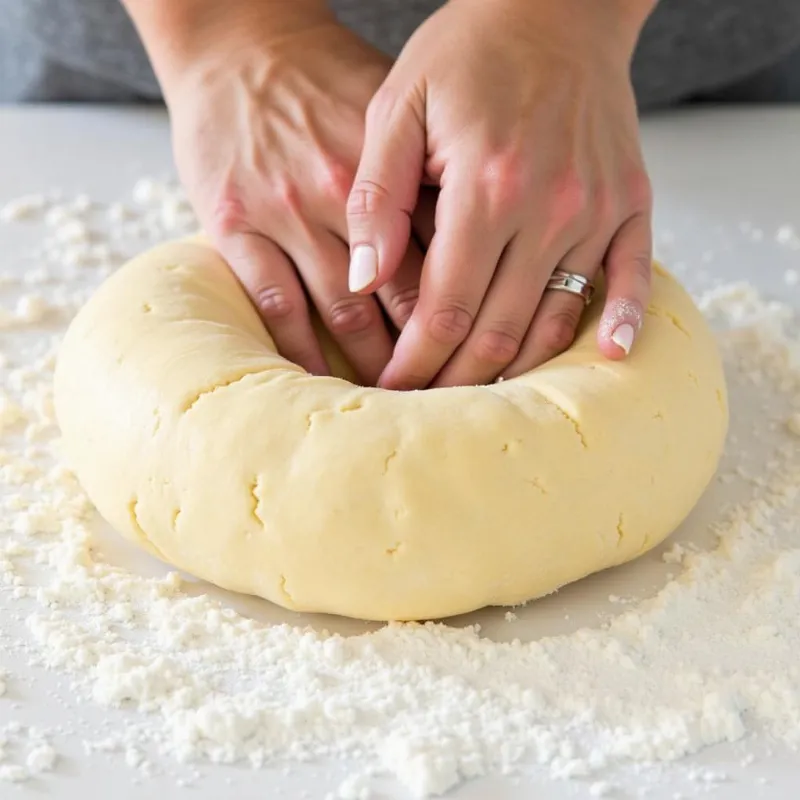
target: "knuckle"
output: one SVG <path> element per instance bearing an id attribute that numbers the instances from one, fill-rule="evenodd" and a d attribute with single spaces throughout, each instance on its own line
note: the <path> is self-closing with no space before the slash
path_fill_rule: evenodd
<path id="1" fill-rule="evenodd" d="M 631 264 L 633 271 L 637 278 L 647 284 L 649 284 L 652 267 L 652 258 L 650 252 L 646 251 L 635 251 L 631 259 Z"/>
<path id="2" fill-rule="evenodd" d="M 549 194 L 550 198 L 551 216 L 559 226 L 564 227 L 583 217 L 590 207 L 591 201 L 591 188 L 577 169 L 571 167 L 564 170 L 553 179 Z"/>
<path id="3" fill-rule="evenodd" d="M 246 213 L 244 204 L 238 191 L 233 185 L 227 184 L 220 191 L 212 207 L 212 222 L 211 226 L 214 234 L 220 238 L 224 238 L 241 231 L 246 224 Z"/>
<path id="4" fill-rule="evenodd" d="M 373 96 L 367 107 L 365 120 L 368 129 L 374 126 L 384 127 L 396 113 L 404 107 L 408 99 L 405 94 L 394 87 L 389 82 L 384 82 Z"/>
<path id="5" fill-rule="evenodd" d="M 265 321 L 269 322 L 281 320 L 291 315 L 303 306 L 292 300 L 283 287 L 273 285 L 256 288 L 251 294 L 252 298 Z"/>
<path id="6" fill-rule="evenodd" d="M 368 104 L 366 112 L 366 116 L 367 126 L 371 123 L 379 123 L 383 121 L 394 106 L 398 99 L 394 90 L 385 83 L 377 90 Z"/>
<path id="7" fill-rule="evenodd" d="M 329 329 L 335 336 L 342 336 L 362 334 L 370 329 L 376 321 L 376 315 L 374 309 L 374 301 L 368 297 L 347 297 L 334 302 L 328 309 L 327 321 Z"/>
<path id="8" fill-rule="evenodd" d="M 521 152 L 517 150 L 508 150 L 487 158 L 479 174 L 479 183 L 487 200 L 487 204 L 491 213 L 504 213 L 517 206 L 523 201 L 529 185 L 529 178 L 525 160 Z"/>
<path id="9" fill-rule="evenodd" d="M 650 180 L 645 170 L 640 167 L 631 171 L 625 182 L 625 189 L 627 196 L 628 206 L 634 211 L 648 211 L 652 206 L 652 188 Z"/>
<path id="10" fill-rule="evenodd" d="M 359 179 L 353 185 L 348 195 L 346 208 L 348 216 L 353 217 L 367 216 L 376 213 L 381 203 L 389 197 L 388 191 L 378 183 L 365 179 Z"/>
<path id="11" fill-rule="evenodd" d="M 353 183 L 354 173 L 352 169 L 338 160 L 331 157 L 324 161 L 319 172 L 320 189 L 326 198 L 335 202 L 341 207 L 347 202 Z"/>
<path id="12" fill-rule="evenodd" d="M 543 347 L 548 353 L 556 354 L 568 349 L 574 340 L 580 313 L 565 309 L 547 316 L 540 324 L 539 338 Z"/>
<path id="13" fill-rule="evenodd" d="M 650 283 L 652 267 L 652 255 L 647 245 L 641 247 L 620 249 L 612 253 L 605 266 L 607 280 L 614 281 L 624 278 L 627 284 L 631 280 L 640 287 L 648 287 Z"/>
<path id="14" fill-rule="evenodd" d="M 293 179 L 286 175 L 273 175 L 266 188 L 266 192 L 270 205 L 279 212 L 296 216 L 300 214 L 302 209 L 301 194 L 299 187 Z"/>
<path id="15" fill-rule="evenodd" d="M 391 296 L 387 304 L 387 309 L 393 321 L 400 327 L 404 326 L 410 318 L 417 304 L 419 296 L 419 288 L 415 287 L 400 291 Z"/>
<path id="16" fill-rule="evenodd" d="M 473 351 L 475 356 L 479 361 L 502 366 L 509 364 L 519 353 L 522 337 L 519 333 L 506 330 L 495 329 L 483 332 L 476 339 Z"/>
<path id="17" fill-rule="evenodd" d="M 430 315 L 427 324 L 427 330 L 432 339 L 440 343 L 449 345 L 461 343 L 471 330 L 473 322 L 473 315 L 467 310 L 463 304 L 452 303 L 436 310 Z"/>
<path id="18" fill-rule="evenodd" d="M 601 183 L 597 185 L 592 193 L 592 199 L 591 220 L 593 228 L 607 228 L 613 225 L 618 219 L 619 209 L 615 194 L 607 183 Z"/>

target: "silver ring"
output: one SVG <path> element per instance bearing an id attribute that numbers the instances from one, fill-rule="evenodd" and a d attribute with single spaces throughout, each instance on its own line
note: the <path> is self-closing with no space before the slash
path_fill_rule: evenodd
<path id="1" fill-rule="evenodd" d="M 584 276 L 574 273 L 569 273 L 560 269 L 556 269 L 548 280 L 545 289 L 548 290 L 565 291 L 579 296 L 583 298 L 585 305 L 589 305 L 595 293 L 595 288 L 592 282 Z"/>

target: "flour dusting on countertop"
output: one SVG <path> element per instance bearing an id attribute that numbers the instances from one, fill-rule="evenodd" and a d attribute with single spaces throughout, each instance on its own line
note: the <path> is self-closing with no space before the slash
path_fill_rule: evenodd
<path id="1" fill-rule="evenodd" d="M 330 789 L 330 800 L 365 800 L 374 796 L 373 781 L 393 778 L 415 799 L 439 795 L 469 778 L 536 768 L 554 779 L 583 781 L 589 797 L 616 797 L 619 770 L 631 766 L 656 773 L 703 749 L 765 732 L 786 747 L 800 748 L 800 387 L 800 338 L 796 314 L 741 283 L 713 288 L 696 298 L 718 332 L 729 381 L 732 425 L 727 451 L 713 493 L 735 485 L 737 502 L 711 509 L 712 547 L 697 545 L 708 524 L 689 522 L 678 540 L 660 548 L 673 576 L 648 600 L 610 596 L 614 606 L 603 624 L 533 641 L 490 641 L 477 626 L 391 624 L 354 636 L 251 619 L 201 592 L 202 586 L 173 572 L 152 577 L 133 573 L 105 554 L 94 510 L 72 474 L 59 460 L 51 381 L 60 334 L 94 287 L 132 254 L 157 240 L 193 231 L 194 221 L 186 200 L 173 183 L 143 178 L 128 198 L 110 204 L 52 193 L 21 198 L 0 209 L 5 225 L 40 225 L 43 237 L 16 279 L 0 264 L 0 570 L 0 606 L 25 623 L 18 634 L 6 634 L 3 643 L 29 661 L 69 677 L 71 689 L 83 702 L 128 709 L 125 723 L 86 737 L 85 752 L 107 754 L 143 776 L 153 773 L 155 761 L 246 763 L 255 768 L 330 758 L 356 758 L 363 767 Z M 7 721 L 16 677 L 0 669 L 0 781 L 20 782 L 58 768 L 57 737 Z M 686 773 L 697 791 L 728 779 L 709 769 Z M 533 607 L 501 613 L 513 634 Z M 793 228 L 784 225 L 774 236 L 788 248 L 799 241 Z"/>

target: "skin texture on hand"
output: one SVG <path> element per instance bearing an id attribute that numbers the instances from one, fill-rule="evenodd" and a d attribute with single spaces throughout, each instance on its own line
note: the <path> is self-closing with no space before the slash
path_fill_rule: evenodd
<path id="1" fill-rule="evenodd" d="M 588 0 L 452 0 L 421 26 L 406 46 L 369 107 L 364 149 L 348 204 L 348 224 L 353 265 L 367 278 L 366 263 L 378 269 L 373 281 L 358 281 L 362 295 L 377 290 L 393 277 L 407 246 L 421 181 L 440 187 L 435 213 L 435 232 L 425 258 L 418 302 L 379 381 L 384 388 L 401 389 L 482 383 L 523 373 L 570 346 L 584 306 L 581 297 L 544 289 L 555 268 L 594 278 L 604 269 L 608 295 L 597 345 L 608 358 L 623 358 L 634 344 L 649 292 L 651 253 L 651 188 L 642 160 L 635 102 L 629 76 L 629 61 L 650 4 L 647 0 L 593 3 Z"/>
<path id="2" fill-rule="evenodd" d="M 300 0 L 297 5 L 265 0 L 227 5 L 226 16 L 210 11 L 205 23 L 213 32 L 198 30 L 196 45 L 180 23 L 182 45 L 155 59 L 170 113 L 174 151 L 178 170 L 200 221 L 254 302 L 283 355 L 315 374 L 326 374 L 327 368 L 310 320 L 311 302 L 364 383 L 374 385 L 394 351 L 391 328 L 402 329 L 416 302 L 423 256 L 416 242 L 409 241 L 392 276 L 374 296 L 353 294 L 349 289 L 346 205 L 362 148 L 366 108 L 391 67 L 391 60 L 334 21 L 328 12 Z"/>

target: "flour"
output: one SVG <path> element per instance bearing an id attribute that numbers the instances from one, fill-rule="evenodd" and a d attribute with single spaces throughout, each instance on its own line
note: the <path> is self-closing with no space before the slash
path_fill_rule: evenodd
<path id="1" fill-rule="evenodd" d="M 346 778 L 340 785 L 335 793 L 330 793 L 326 796 L 326 800 L 370 800 L 374 796 L 369 783 L 369 774 L 355 773 Z"/>
<path id="2" fill-rule="evenodd" d="M 33 728 L 24 726 L 16 722 L 0 725 L 0 783 L 22 783 L 33 777 L 52 771 L 57 764 L 58 754 L 48 742 L 44 733 Z"/>
<path id="3" fill-rule="evenodd" d="M 21 197 L 11 201 L 0 207 L 0 221 L 5 223 L 35 218 L 40 215 L 47 205 L 47 196 L 40 194 L 34 194 Z"/>
<path id="4" fill-rule="evenodd" d="M 675 574 L 646 601 L 610 595 L 607 621 L 563 635 L 494 642 L 477 625 L 397 624 L 367 627 L 356 636 L 256 621 L 199 592 L 197 584 L 166 570 L 145 578 L 104 557 L 92 506 L 67 468 L 59 463 L 50 384 L 58 340 L 43 325 L 62 327 L 96 283 L 150 240 L 195 230 L 187 202 L 174 184 L 143 178 L 128 198 L 107 205 L 79 198 L 30 197 L 5 205 L 0 217 L 5 222 L 43 225 L 49 273 L 37 265 L 36 293 L 11 285 L 4 343 L 18 340 L 0 383 L 0 596 L 27 621 L 17 647 L 31 663 L 70 676 L 74 692 L 88 704 L 128 710 L 117 729 L 88 735 L 83 746 L 145 776 L 155 771 L 154 761 L 262 765 L 351 758 L 363 766 L 331 789 L 331 800 L 363 800 L 375 796 L 373 781 L 390 778 L 416 798 L 439 795 L 468 779 L 529 769 L 552 780 L 580 782 L 591 797 L 621 797 L 626 767 L 679 769 L 681 758 L 763 732 L 789 747 L 800 747 L 800 449 L 800 350 L 796 317 L 787 306 L 765 300 L 744 283 L 719 287 L 697 298 L 717 329 L 730 383 L 733 423 L 728 451 L 704 513 L 657 553 Z M 3 732 L 0 781 L 21 781 L 57 767 L 57 742 L 18 726 Z M 512 635 L 539 614 L 535 605 L 496 616 Z M 726 778 L 711 770 L 683 775 L 699 791 Z M 723 508 L 724 491 L 736 489 L 735 503 Z M 791 247 L 793 231 L 778 233 L 781 243 Z M 0 673 L 0 695 L 12 679 Z"/>
<path id="5" fill-rule="evenodd" d="M 20 406 L 10 399 L 7 395 L 0 393 L 0 433 L 25 419 L 25 415 Z"/>
<path id="6" fill-rule="evenodd" d="M 49 744 L 39 744 L 28 752 L 26 760 L 26 765 L 32 774 L 51 771 L 57 763 L 58 756 L 55 750 Z"/>
<path id="7" fill-rule="evenodd" d="M 800 235 L 793 226 L 787 224 L 779 227 L 775 236 L 775 240 L 780 244 L 785 245 L 793 249 L 800 249 Z"/>

